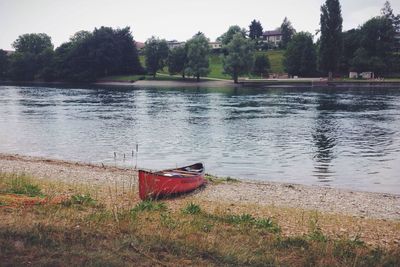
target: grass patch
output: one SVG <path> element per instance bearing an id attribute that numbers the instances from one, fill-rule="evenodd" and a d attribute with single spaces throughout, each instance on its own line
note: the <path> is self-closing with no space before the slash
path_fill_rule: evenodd
<path id="1" fill-rule="evenodd" d="M 25 195 L 31 197 L 42 197 L 44 196 L 41 191 L 39 185 L 34 183 L 30 177 L 24 174 L 1 174 L 0 181 L 0 193 L 7 193 L 12 194 Z"/>
<path id="2" fill-rule="evenodd" d="M 62 204 L 65 206 L 79 205 L 86 206 L 95 206 L 96 204 L 96 200 L 91 197 L 90 194 L 74 194 L 76 195 L 72 195 L 69 199 L 63 201 Z"/>
<path id="3" fill-rule="evenodd" d="M 166 211 L 167 209 L 167 207 L 165 203 L 163 202 L 157 202 L 150 200 L 146 200 L 137 204 L 131 211 L 133 212 L 152 211 Z"/>
<path id="4" fill-rule="evenodd" d="M 201 210 L 200 206 L 191 202 L 192 203 L 187 204 L 182 210 L 183 213 L 186 214 L 198 214 L 202 211 Z"/>

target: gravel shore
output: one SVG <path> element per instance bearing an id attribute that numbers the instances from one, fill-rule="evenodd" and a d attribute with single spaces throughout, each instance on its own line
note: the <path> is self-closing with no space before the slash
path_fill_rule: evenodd
<path id="1" fill-rule="evenodd" d="M 219 201 L 227 204 L 231 203 L 238 204 L 251 204 L 263 206 L 270 206 L 296 208 L 307 210 L 316 210 L 321 212 L 342 214 L 366 218 L 384 219 L 396 221 L 400 220 L 400 196 L 388 194 L 353 191 L 315 186 L 307 186 L 292 184 L 265 182 L 240 181 L 235 182 L 210 183 L 203 189 L 191 195 L 196 199 L 211 201 Z M 134 170 L 107 166 L 103 166 L 24 156 L 18 155 L 0 154 L 0 172 L 13 173 L 25 173 L 40 178 L 77 184 L 102 185 L 109 183 L 121 185 L 137 184 L 137 174 Z"/>

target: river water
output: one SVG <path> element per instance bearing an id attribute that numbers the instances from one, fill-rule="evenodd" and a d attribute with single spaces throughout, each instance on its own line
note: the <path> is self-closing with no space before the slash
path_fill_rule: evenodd
<path id="1" fill-rule="evenodd" d="M 400 194 L 400 89 L 338 89 L 222 88 L 209 89 L 205 88 L 141 89 L 96 87 L 88 88 L 14 86 L 2 85 L 0 89 L 0 152 L 46 157 L 69 160 L 125 166 L 135 166 L 153 169 L 168 168 L 201 161 L 205 163 L 207 173 L 246 179 L 321 185 L 359 190 L 394 193 Z"/>

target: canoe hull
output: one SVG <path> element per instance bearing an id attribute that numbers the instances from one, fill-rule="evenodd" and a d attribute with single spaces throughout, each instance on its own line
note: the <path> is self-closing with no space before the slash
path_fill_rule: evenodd
<path id="1" fill-rule="evenodd" d="M 175 194 L 179 194 L 189 192 L 194 190 L 199 187 L 205 183 L 204 174 L 204 169 L 203 164 L 199 163 L 193 165 L 175 169 L 168 170 L 157 172 L 152 172 L 143 170 L 139 170 L 139 195 L 142 200 L 153 198 L 163 197 Z M 188 169 L 194 166 L 197 168 L 195 172 L 185 171 L 183 170 Z"/>

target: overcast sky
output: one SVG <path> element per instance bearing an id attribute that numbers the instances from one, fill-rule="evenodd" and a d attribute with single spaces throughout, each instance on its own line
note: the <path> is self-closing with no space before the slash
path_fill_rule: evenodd
<path id="1" fill-rule="evenodd" d="M 170 40 L 175 39 L 185 41 L 199 31 L 205 32 L 206 36 L 213 40 L 225 32 L 230 25 L 237 25 L 247 28 L 252 19 L 256 19 L 261 21 L 264 30 L 271 30 L 279 27 L 284 17 L 287 16 L 297 31 L 307 31 L 314 33 L 319 26 L 320 7 L 325 0 L 202 0 L 43 0 L 0 0 L 0 49 L 12 50 L 11 44 L 20 35 L 26 33 L 37 33 L 44 32 L 51 36 L 56 47 L 68 40 L 71 35 L 80 30 L 92 30 L 96 27 L 102 26 L 121 27 L 130 26 L 135 40 L 144 41 L 153 35 Z M 385 0 L 341 0 L 344 30 L 356 27 L 370 18 L 379 14 Z M 392 0 L 391 4 L 396 14 L 400 12 L 400 0 Z"/>

